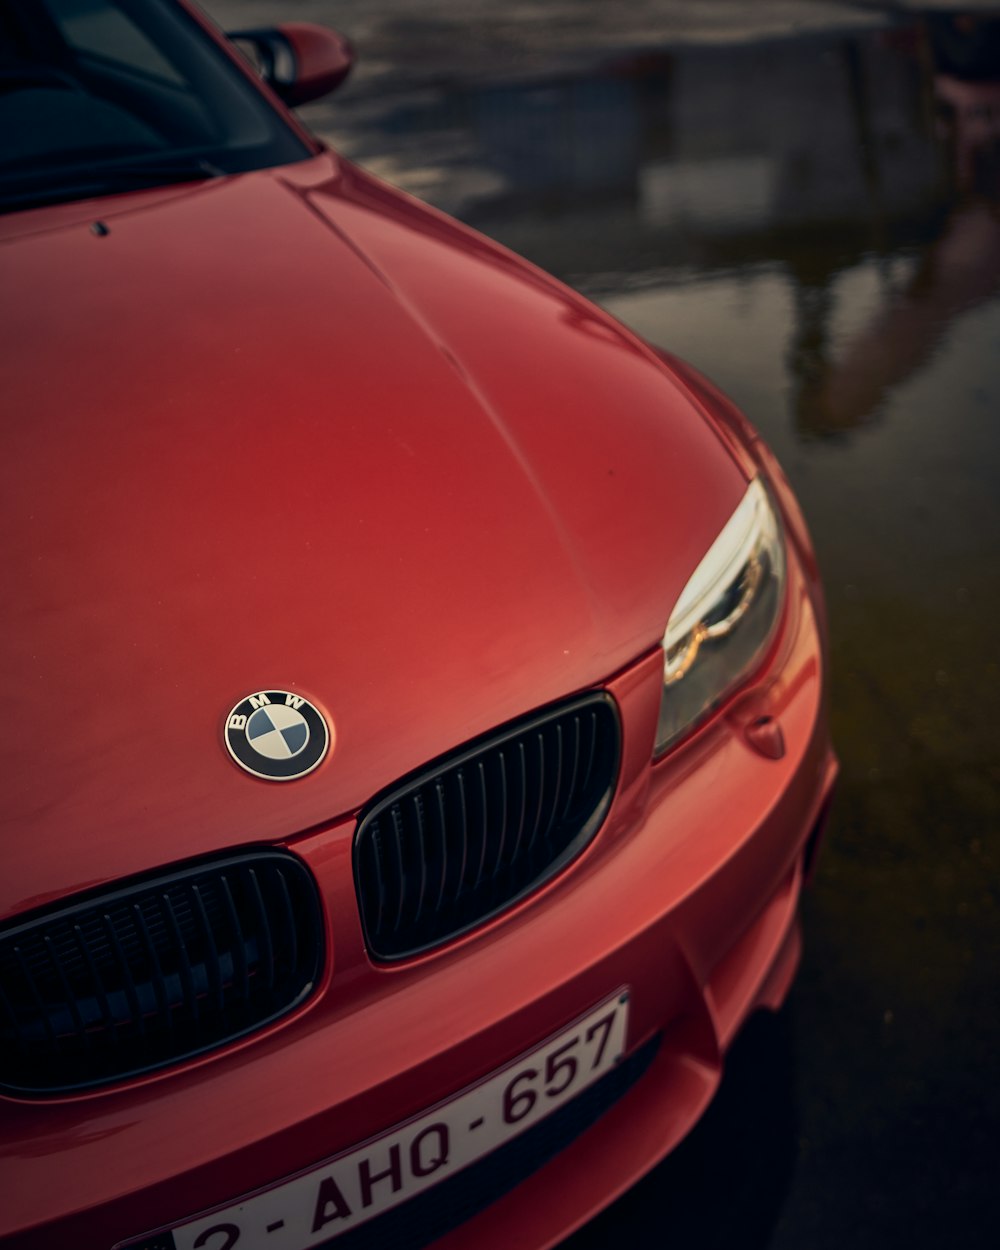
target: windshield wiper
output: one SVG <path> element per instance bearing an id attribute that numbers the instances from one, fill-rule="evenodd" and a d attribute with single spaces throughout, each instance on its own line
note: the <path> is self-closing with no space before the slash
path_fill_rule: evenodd
<path id="1" fill-rule="evenodd" d="M 99 170 L 100 179 L 107 183 L 119 183 L 126 187 L 137 185 L 156 185 L 223 176 L 224 171 L 205 159 L 189 157 L 159 161 L 144 160 L 129 164 L 105 166 Z"/>
<path id="2" fill-rule="evenodd" d="M 148 159 L 129 164 L 108 165 L 88 170 L 86 178 L 74 178 L 72 174 L 61 170 L 59 183 L 9 191 L 0 186 L 0 203 L 4 211 L 22 210 L 49 204 L 99 197 L 140 188 L 164 186 L 223 176 L 226 172 L 202 157 L 157 161 Z"/>

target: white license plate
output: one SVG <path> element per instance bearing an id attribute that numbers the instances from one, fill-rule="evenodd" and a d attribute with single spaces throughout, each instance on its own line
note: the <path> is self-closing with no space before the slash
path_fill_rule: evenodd
<path id="1" fill-rule="evenodd" d="M 172 1229 L 176 1250 L 305 1250 L 356 1227 L 433 1186 L 507 1142 L 565 1104 L 615 1066 L 624 1053 L 627 1031 L 628 993 L 622 990 L 558 1035 L 430 1111 L 289 1180 Z"/>

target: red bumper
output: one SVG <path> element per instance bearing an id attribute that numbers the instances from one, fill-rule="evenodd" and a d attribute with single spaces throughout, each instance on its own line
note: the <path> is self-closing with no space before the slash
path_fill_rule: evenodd
<path id="1" fill-rule="evenodd" d="M 826 732 L 823 650 L 817 626 L 815 587 L 791 559 L 788 608 L 768 662 L 754 682 L 686 745 L 655 766 L 649 764 L 660 694 L 660 655 L 652 652 L 608 683 L 623 718 L 623 755 L 620 787 L 605 826 L 583 855 L 535 895 L 483 929 L 439 952 L 387 968 L 374 968 L 364 952 L 351 871 L 352 819 L 302 837 L 290 845 L 312 868 L 326 900 L 332 958 L 326 982 L 308 1007 L 264 1033 L 177 1070 L 83 1097 L 33 1102 L 0 1099 L 4 1202 L 0 1211 L 0 1245 L 27 1250 L 73 1245 L 101 1250 L 160 1227 L 168 1227 L 316 1164 L 432 1106 L 540 1043 L 623 985 L 630 988 L 629 1052 L 660 1034 L 660 1049 L 645 1075 L 602 1118 L 530 1178 L 444 1238 L 442 1247 L 538 1249 L 556 1242 L 604 1206 L 672 1148 L 695 1123 L 719 1083 L 725 1049 L 755 1006 L 778 1007 L 795 971 L 799 950 L 796 907 L 808 852 L 821 827 L 837 770 Z M 756 751 L 744 729 L 763 713 L 779 721 L 786 749 L 778 760 Z"/>

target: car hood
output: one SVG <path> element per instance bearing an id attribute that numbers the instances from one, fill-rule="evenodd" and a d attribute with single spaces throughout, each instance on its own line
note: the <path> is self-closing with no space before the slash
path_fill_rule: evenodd
<path id="1" fill-rule="evenodd" d="M 494 725 L 604 679 L 656 644 L 680 589 L 741 496 L 743 477 L 684 387 L 646 347 L 550 278 L 446 218 L 325 155 L 299 165 L 161 191 L 20 214 L 7 220 L 0 248 L 6 415 L 2 480 L 3 531 L 14 572 L 4 599 L 4 787 L 0 915 L 49 900 L 64 892 L 221 848 L 283 838 L 355 809 L 400 775 Z M 335 747 L 315 774 L 278 786 L 241 773 L 226 755 L 221 730 L 229 708 L 255 690 L 279 688 L 307 695 L 334 725 Z"/>

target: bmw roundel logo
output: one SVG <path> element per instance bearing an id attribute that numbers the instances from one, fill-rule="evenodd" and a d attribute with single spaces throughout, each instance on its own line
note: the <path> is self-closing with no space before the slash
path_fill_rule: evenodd
<path id="1" fill-rule="evenodd" d="M 260 778 L 277 781 L 292 780 L 308 774 L 318 766 L 330 747 L 331 733 L 323 716 L 313 704 L 300 695 L 285 690 L 268 690 L 249 695 L 234 706 L 225 721 L 225 740 L 230 756 L 246 771 Z"/>

